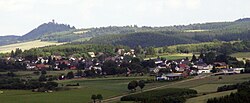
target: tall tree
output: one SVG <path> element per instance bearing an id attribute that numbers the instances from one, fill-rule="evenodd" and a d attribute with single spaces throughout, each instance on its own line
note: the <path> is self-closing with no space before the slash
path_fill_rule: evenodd
<path id="1" fill-rule="evenodd" d="M 145 86 L 145 84 L 144 80 L 140 80 L 138 83 L 139 88 L 140 86 L 141 92 L 142 90 Z"/>

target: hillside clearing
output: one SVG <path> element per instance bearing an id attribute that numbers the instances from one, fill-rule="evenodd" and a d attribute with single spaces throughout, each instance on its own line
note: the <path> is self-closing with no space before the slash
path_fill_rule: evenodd
<path id="1" fill-rule="evenodd" d="M 53 45 L 61 45 L 66 43 L 49 42 L 39 40 L 36 40 L 27 42 L 13 44 L 2 46 L 0 46 L 0 53 L 4 53 L 11 52 L 11 51 L 16 49 L 17 48 L 24 50 L 28 50 L 28 49 L 41 47 Z"/>

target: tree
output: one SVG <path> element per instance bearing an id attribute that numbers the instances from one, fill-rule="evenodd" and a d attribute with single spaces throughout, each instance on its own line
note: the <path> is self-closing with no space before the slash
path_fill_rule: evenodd
<path id="1" fill-rule="evenodd" d="M 116 71 L 118 67 L 116 63 L 117 62 L 115 62 L 111 60 L 107 61 L 106 60 L 103 64 L 102 68 L 102 72 L 108 74 L 108 75 L 112 75 L 116 74 Z"/>
<path id="2" fill-rule="evenodd" d="M 196 62 L 197 60 L 196 56 L 193 54 L 191 61 L 192 62 Z"/>
<path id="3" fill-rule="evenodd" d="M 93 94 L 91 97 L 91 99 L 92 99 L 94 103 L 96 103 L 97 96 Z"/>
<path id="4" fill-rule="evenodd" d="M 13 57 L 15 56 L 15 54 L 13 50 L 12 49 L 10 56 Z"/>
<path id="5" fill-rule="evenodd" d="M 46 70 L 42 70 L 41 73 L 42 74 L 44 75 L 47 74 Z"/>
<path id="6" fill-rule="evenodd" d="M 142 92 L 143 87 L 144 89 L 145 84 L 144 80 L 140 80 L 138 83 L 139 86 Z"/>
<path id="7" fill-rule="evenodd" d="M 101 103 L 102 99 L 103 101 L 103 96 L 101 94 L 97 94 L 97 98 L 99 101 Z"/>
<path id="8" fill-rule="evenodd" d="M 131 81 L 130 83 L 129 81 L 128 88 L 128 89 L 132 91 L 136 91 L 136 87 L 138 86 L 138 82 L 136 81 Z"/>
<path id="9" fill-rule="evenodd" d="M 201 51 L 199 58 L 200 59 L 204 60 L 205 57 L 203 53 Z"/>
<path id="10" fill-rule="evenodd" d="M 214 52 L 208 52 L 210 53 L 206 53 L 204 61 L 206 62 L 204 63 L 210 64 L 214 63 L 216 55 Z"/>
<path id="11" fill-rule="evenodd" d="M 47 81 L 47 79 L 45 75 L 43 74 L 39 77 L 39 81 L 42 82 Z"/>
<path id="12" fill-rule="evenodd" d="M 72 71 L 67 73 L 67 78 L 70 79 L 74 78 L 74 73 Z"/>

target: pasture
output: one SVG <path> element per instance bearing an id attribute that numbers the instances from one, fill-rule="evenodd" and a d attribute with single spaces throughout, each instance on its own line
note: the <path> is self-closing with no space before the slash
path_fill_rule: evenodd
<path id="1" fill-rule="evenodd" d="M 26 42 L 13 44 L 8 45 L 0 46 L 0 53 L 4 53 L 11 52 L 11 51 L 16 49 L 17 48 L 24 50 L 28 50 L 28 49 L 41 47 L 53 45 L 61 45 L 65 43 L 50 42 L 43 41 L 37 40 L 35 40 L 33 41 Z"/>
<path id="2" fill-rule="evenodd" d="M 90 97 L 93 94 L 102 94 L 105 100 L 106 99 L 114 97 L 121 95 L 128 94 L 127 85 L 129 81 L 136 80 L 141 80 L 152 79 L 155 77 L 145 76 L 136 76 L 126 77 L 110 76 L 106 78 L 91 78 L 73 79 L 69 80 L 57 81 L 60 86 L 70 84 L 74 84 L 78 83 L 81 85 L 78 87 L 74 87 L 74 89 L 52 92 L 54 93 L 40 93 L 32 92 L 29 90 L 0 90 L 5 92 L 0 96 L 1 103 L 87 103 L 91 101 Z M 246 81 L 250 79 L 250 74 L 242 74 L 238 75 L 223 75 L 221 80 L 218 76 L 212 76 L 207 78 L 199 79 L 183 82 L 179 81 L 171 82 L 160 82 L 150 83 L 146 84 L 144 90 L 158 87 L 164 88 L 189 88 L 197 90 L 200 95 L 205 93 L 208 95 L 203 95 L 193 98 L 188 99 L 188 101 L 195 101 L 191 103 L 200 103 L 200 101 L 205 101 L 209 98 L 215 96 L 221 96 L 229 94 L 231 92 L 214 93 L 218 87 L 227 84 L 232 84 L 241 82 Z M 57 72 L 56 71 L 52 72 L 47 72 L 53 74 Z M 21 75 L 26 73 L 20 72 Z M 128 102 L 121 102 L 124 103 L 130 103 Z M 139 92 L 139 87 L 138 90 Z"/>

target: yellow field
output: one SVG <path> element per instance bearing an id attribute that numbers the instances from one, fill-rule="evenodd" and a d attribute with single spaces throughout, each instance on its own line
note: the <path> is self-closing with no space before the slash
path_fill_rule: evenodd
<path id="1" fill-rule="evenodd" d="M 33 41 L 32 41 L 20 43 L 13 44 L 2 46 L 0 46 L 0 53 L 4 53 L 11 52 L 11 51 L 17 49 L 15 48 L 19 48 L 23 50 L 28 50 L 28 49 L 41 47 L 53 45 L 61 45 L 65 43 L 50 42 L 48 42 L 37 40 Z"/>

